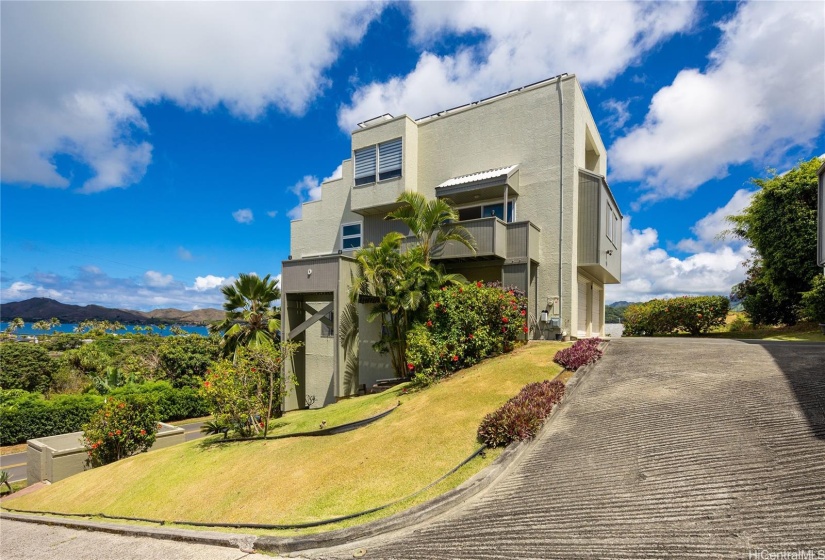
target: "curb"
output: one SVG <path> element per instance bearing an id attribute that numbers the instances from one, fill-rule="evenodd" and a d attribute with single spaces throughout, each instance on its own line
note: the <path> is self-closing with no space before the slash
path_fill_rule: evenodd
<path id="1" fill-rule="evenodd" d="M 124 524 L 114 524 L 46 516 L 0 512 L 0 518 L 5 519 L 85 530 L 92 530 L 128 536 L 135 536 L 227 547 L 239 548 L 243 551 L 258 550 L 279 554 L 338 546 L 408 528 L 430 520 L 449 511 L 482 493 L 505 473 L 516 466 L 546 429 L 549 423 L 575 392 L 583 379 L 595 366 L 597 361 L 577 370 L 566 385 L 564 397 L 553 409 L 534 440 L 510 444 L 492 464 L 459 486 L 429 501 L 386 518 L 349 528 L 311 535 L 294 537 L 273 537 L 171 528 L 146 527 Z M 610 341 L 604 341 L 599 347 L 605 351 Z"/>

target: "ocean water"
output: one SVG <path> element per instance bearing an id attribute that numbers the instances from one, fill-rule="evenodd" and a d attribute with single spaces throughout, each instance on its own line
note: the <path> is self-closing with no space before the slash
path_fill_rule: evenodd
<path id="1" fill-rule="evenodd" d="M 71 323 L 62 324 L 55 329 L 46 331 L 32 329 L 32 323 L 25 323 L 25 326 L 16 330 L 14 335 L 37 335 L 52 334 L 53 330 L 59 333 L 73 333 L 77 324 Z M 209 334 L 206 326 L 198 325 L 177 325 L 189 333 L 205 336 Z M 153 333 L 163 336 L 172 336 L 169 325 L 164 330 L 160 330 L 157 326 L 153 326 Z M 116 332 L 120 334 L 135 333 L 134 327 L 139 325 L 126 325 L 125 328 Z M 0 323 L 0 331 L 5 331 L 9 323 L 4 321 Z"/>

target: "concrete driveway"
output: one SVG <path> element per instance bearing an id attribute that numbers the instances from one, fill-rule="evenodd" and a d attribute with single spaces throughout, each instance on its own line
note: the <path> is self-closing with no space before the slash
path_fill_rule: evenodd
<path id="1" fill-rule="evenodd" d="M 526 456 L 492 487 L 460 508 L 423 525 L 340 549 L 318 552 L 316 558 L 352 557 L 355 550 L 366 558 L 404 559 L 453 558 L 496 559 L 537 558 L 788 558 L 800 550 L 813 555 L 793 558 L 825 558 L 825 344 L 680 339 L 623 339 L 612 341 L 603 359 L 583 380 L 574 396 L 567 401 Z"/>

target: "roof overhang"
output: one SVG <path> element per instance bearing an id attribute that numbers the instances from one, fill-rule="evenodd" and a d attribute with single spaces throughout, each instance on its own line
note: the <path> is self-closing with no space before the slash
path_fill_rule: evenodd
<path id="1" fill-rule="evenodd" d="M 518 174 L 519 164 L 505 167 L 478 172 L 449 179 L 436 187 L 436 196 L 440 198 L 447 197 L 456 203 L 464 203 L 479 199 L 486 199 L 499 197 L 503 195 L 503 189 L 506 185 L 508 192 L 508 196 L 518 196 Z"/>

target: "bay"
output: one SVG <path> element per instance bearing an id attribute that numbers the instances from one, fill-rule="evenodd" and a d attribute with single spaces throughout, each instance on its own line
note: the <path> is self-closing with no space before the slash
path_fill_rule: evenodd
<path id="1" fill-rule="evenodd" d="M 14 335 L 20 335 L 39 336 L 52 334 L 54 330 L 60 333 L 73 333 L 77 324 L 73 323 L 62 324 L 56 328 L 47 331 L 37 330 L 32 328 L 33 323 L 25 323 L 24 327 L 15 330 Z M 200 325 L 177 325 L 188 333 L 208 336 L 208 331 L 206 326 Z M 156 325 L 153 325 L 153 334 L 158 334 L 161 336 L 172 336 L 171 325 L 162 330 Z M 125 325 L 123 329 L 116 331 L 116 334 L 121 334 L 136 333 L 133 327 L 143 327 L 143 325 Z M 9 323 L 4 321 L 0 323 L 0 331 L 5 331 Z"/>

